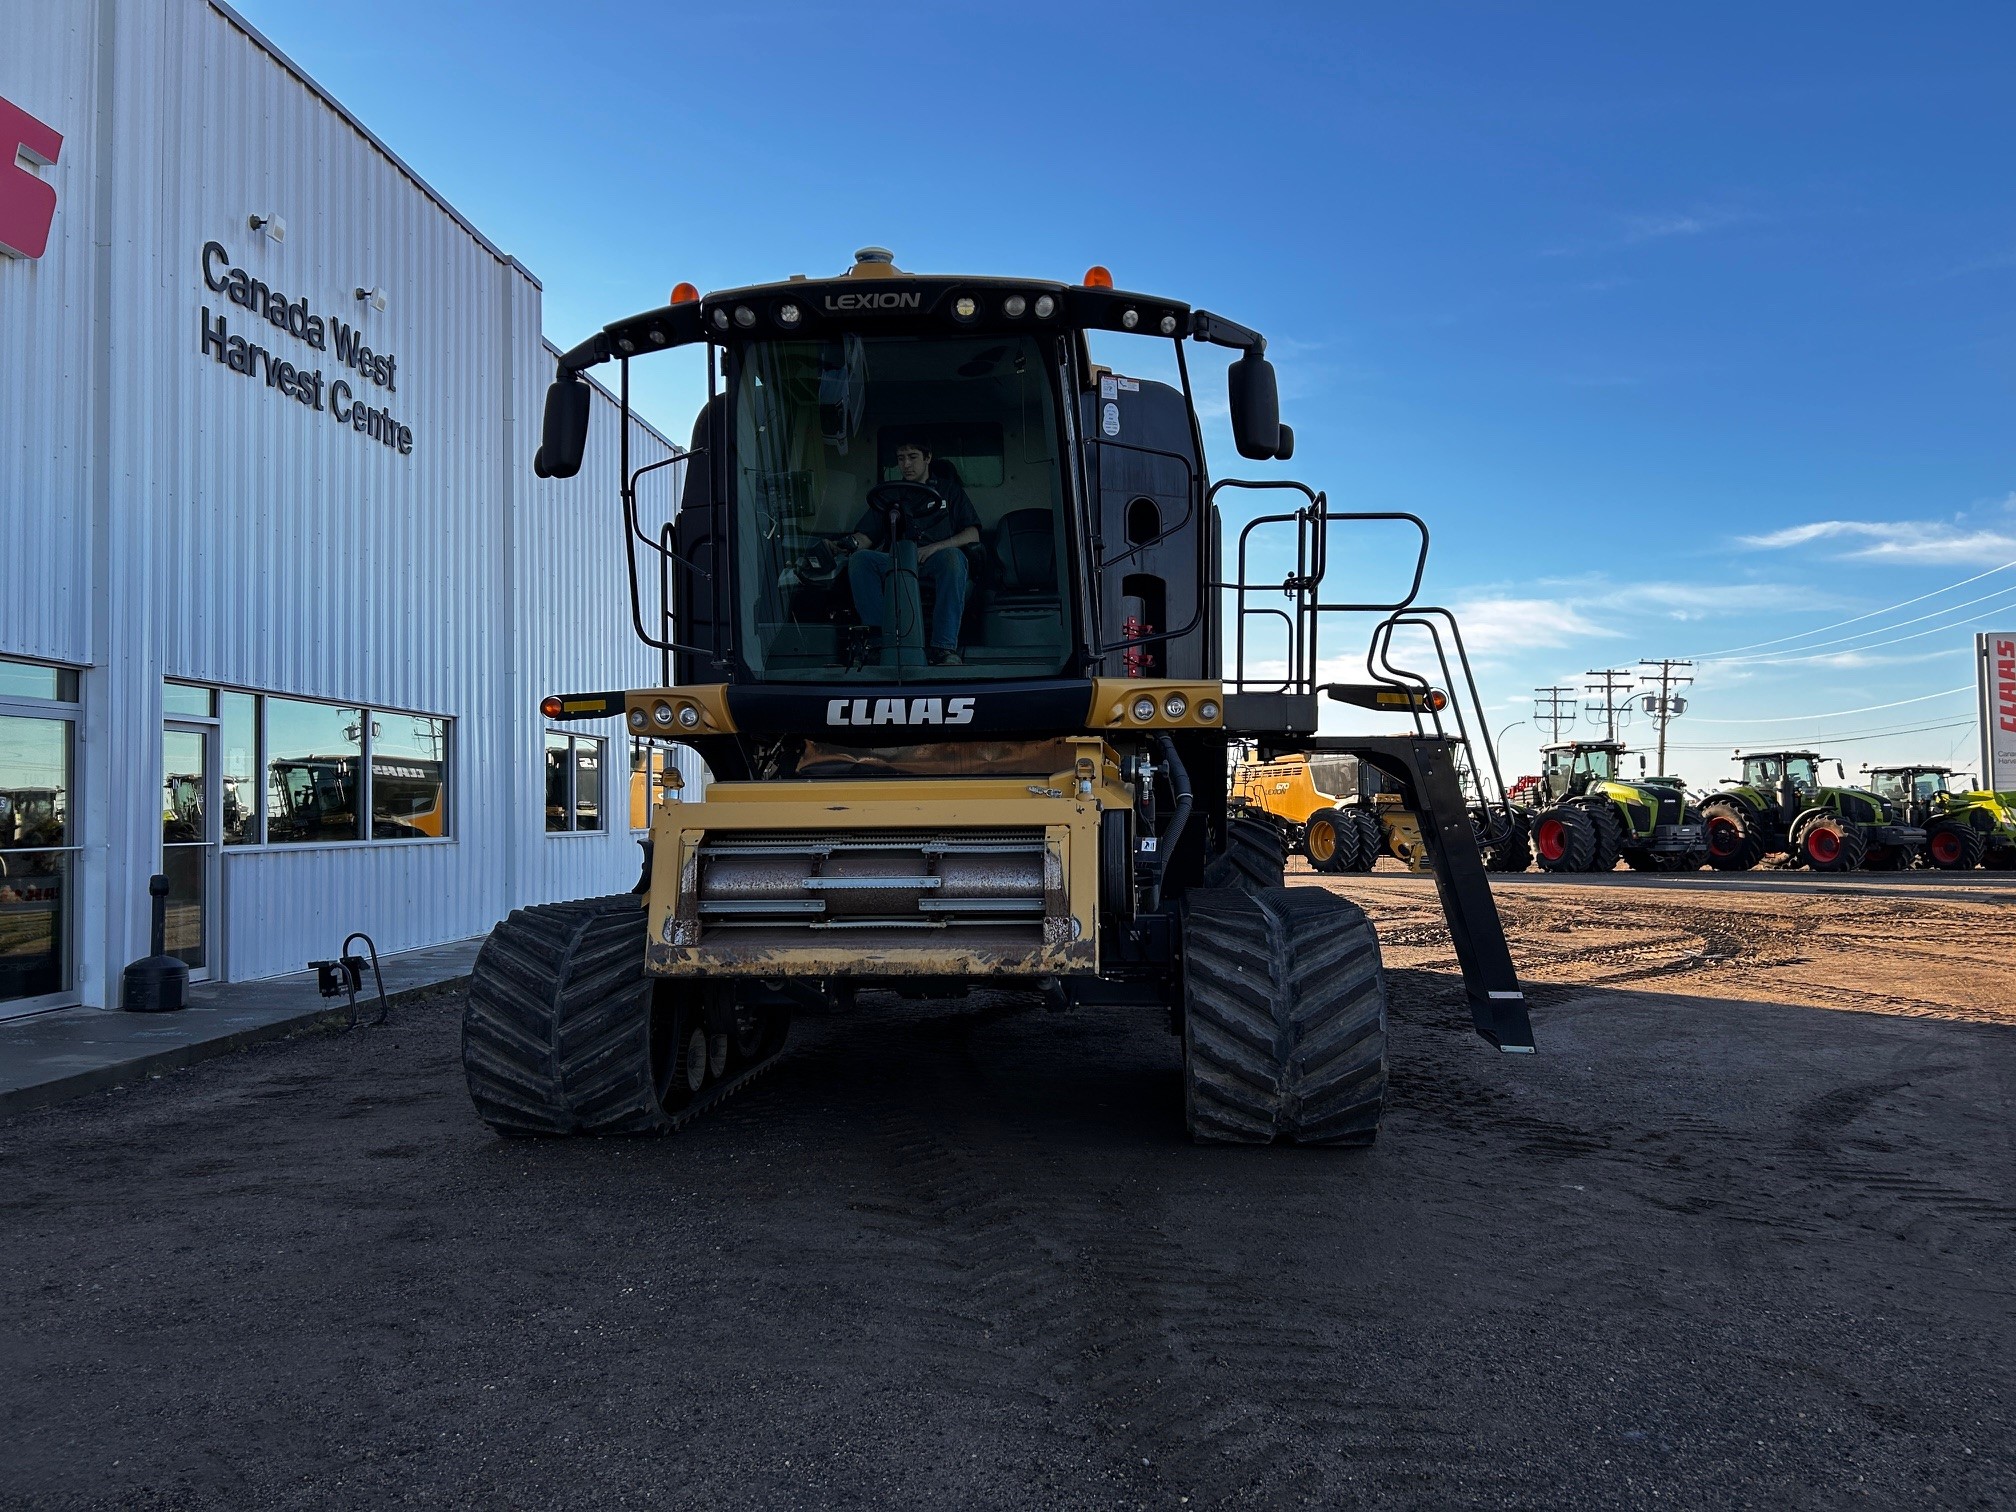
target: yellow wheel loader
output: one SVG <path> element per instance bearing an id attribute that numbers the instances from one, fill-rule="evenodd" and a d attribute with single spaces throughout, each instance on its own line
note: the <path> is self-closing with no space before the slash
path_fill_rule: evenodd
<path id="1" fill-rule="evenodd" d="M 1417 604 L 1428 530 L 1415 516 L 1343 514 L 1302 484 L 1208 478 L 1184 343 L 1230 348 L 1231 427 L 1242 457 L 1285 460 L 1293 448 L 1259 333 L 1173 299 L 1121 291 L 1097 268 L 1082 282 L 908 274 L 871 247 L 843 274 L 708 293 L 680 284 L 668 305 L 614 322 L 560 357 L 533 466 L 541 477 L 574 476 L 587 445 L 590 370 L 613 362 L 623 407 L 621 531 L 635 632 L 661 655 L 661 687 L 549 695 L 549 720 L 619 720 L 630 734 L 692 747 L 713 776 L 700 800 L 655 807 L 644 874 L 633 893 L 519 910 L 495 929 L 475 964 L 462 1037 L 468 1086 L 480 1117 L 509 1135 L 670 1131 L 731 1095 L 774 1062 L 795 1010 L 842 1012 L 866 988 L 931 999 L 985 985 L 1031 991 L 1056 1009 L 1163 1008 L 1183 1045 L 1185 1118 L 1198 1141 L 1364 1145 L 1377 1135 L 1385 1096 L 1387 1013 L 1378 942 L 1362 910 L 1328 887 L 1285 887 L 1279 833 L 1228 800 L 1228 753 L 1346 755 L 1377 768 L 1421 818 L 1479 1034 L 1503 1050 L 1530 1051 L 1533 1037 L 1458 784 L 1457 738 L 1442 730 L 1423 679 L 1368 652 L 1369 686 L 1412 716 L 1413 734 L 1317 736 L 1319 703 L 1365 690 L 1317 683 L 1322 626 L 1349 612 L 1397 625 L 1440 615 Z M 629 363 L 681 348 L 705 353 L 708 396 L 684 453 L 633 467 L 629 451 Z M 1323 594 L 1332 537 L 1366 519 L 1420 534 L 1412 587 L 1390 604 L 1332 603 Z M 1130 378 L 1090 361 L 1089 334 L 1159 341 L 1176 382 Z M 1220 539 L 1226 491 L 1257 488 L 1290 502 Z M 678 480 L 662 521 L 640 504 L 646 474 Z M 1263 583 L 1248 568 L 1256 557 L 1291 568 Z"/>

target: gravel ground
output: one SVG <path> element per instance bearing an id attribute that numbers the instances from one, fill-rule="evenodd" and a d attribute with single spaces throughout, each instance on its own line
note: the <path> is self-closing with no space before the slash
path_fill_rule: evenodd
<path id="1" fill-rule="evenodd" d="M 1412 928 L 1394 902 L 1395 1097 L 1373 1152 L 1195 1149 L 1180 1139 L 1177 1048 L 1153 1013 L 1051 1014 L 1015 996 L 919 1005 L 872 997 L 854 1019 L 805 1021 L 776 1069 L 702 1124 L 670 1141 L 503 1142 L 474 1122 L 460 1086 L 456 1001 L 409 1006 L 391 1028 L 304 1037 L 0 1125 L 0 1505 L 28 1507 L 661 1506 L 2009 1506 L 2016 1481 L 2016 1028 L 1963 1016 L 1847 1011 L 1585 984 L 1539 989 L 1539 1056 L 1500 1057 L 1465 1032 L 1457 987 Z M 1521 951 L 1582 914 L 1521 898 Z"/>

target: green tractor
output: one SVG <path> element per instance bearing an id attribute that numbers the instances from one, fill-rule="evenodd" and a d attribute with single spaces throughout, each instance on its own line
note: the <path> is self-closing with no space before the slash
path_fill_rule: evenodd
<path id="1" fill-rule="evenodd" d="M 1872 791 L 1926 831 L 1924 858 L 1929 866 L 1944 870 L 1969 870 L 1981 864 L 1993 869 L 2016 869 L 2016 792 L 1951 788 L 1952 767 L 1925 765 L 1865 767 Z"/>
<path id="2" fill-rule="evenodd" d="M 1823 786 L 1819 779 L 1819 757 L 1813 752 L 1739 753 L 1741 780 L 1712 795 L 1701 807 L 1708 827 L 1709 865 L 1722 872 L 1754 869 L 1767 855 L 1786 854 L 1816 871 L 1901 870 L 1911 866 L 1927 841 L 1926 829 L 1906 821 L 1904 810 L 1871 792 L 1844 786 Z M 1837 761 L 1837 778 L 1845 777 Z"/>
<path id="3" fill-rule="evenodd" d="M 1541 869 L 1552 872 L 1610 871 L 1621 856 L 1635 871 L 1693 871 L 1709 860 L 1707 832 L 1701 813 L 1690 806 L 1679 778 L 1655 776 L 1626 781 L 1616 774 L 1625 747 L 1616 740 L 1566 742 L 1544 747 L 1538 810 L 1531 823 L 1533 852 Z"/>

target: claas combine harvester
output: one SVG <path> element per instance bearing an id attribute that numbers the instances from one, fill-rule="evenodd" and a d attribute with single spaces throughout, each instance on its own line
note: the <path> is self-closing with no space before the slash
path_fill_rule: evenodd
<path id="1" fill-rule="evenodd" d="M 463 1033 L 467 1081 L 479 1115 L 506 1134 L 671 1130 L 731 1094 L 773 1060 L 794 1012 L 844 1013 L 864 987 L 930 1000 L 985 984 L 1029 990 L 1055 1008 L 1162 1007 L 1182 1039 L 1187 1124 L 1199 1141 L 1364 1144 L 1376 1136 L 1386 1085 L 1386 999 L 1376 935 L 1360 908 L 1323 886 L 1285 888 L 1279 833 L 1228 805 L 1228 752 L 1348 754 L 1378 770 L 1421 818 L 1478 1033 L 1505 1051 L 1532 1049 L 1529 1021 L 1480 861 L 1437 688 L 1393 663 L 1391 635 L 1408 625 L 1460 660 L 1453 618 L 1416 604 L 1429 534 L 1414 516 L 1341 514 L 1303 484 L 1207 478 L 1184 341 L 1229 347 L 1231 428 L 1243 457 L 1282 460 L 1293 450 L 1260 335 L 1171 299 L 1122 292 L 1097 268 L 1082 283 L 904 274 L 880 249 L 865 249 L 847 273 L 701 294 L 682 284 L 666 306 L 615 322 L 559 358 L 534 471 L 573 476 L 585 453 L 590 369 L 614 362 L 623 406 L 621 522 L 635 632 L 661 654 L 663 687 L 549 696 L 549 719 L 623 721 L 633 734 L 692 746 L 715 778 L 698 800 L 657 807 L 636 893 L 518 910 L 492 933 L 475 966 Z M 628 449 L 630 361 L 681 346 L 705 351 L 709 395 L 682 457 L 632 468 Z M 1332 535 L 1361 520 L 1418 533 L 1411 587 L 1389 604 L 1326 601 Z M 1347 611 L 1375 616 L 1366 685 L 1318 685 L 1319 627 Z M 1131 379 L 1091 363 L 1087 333 L 1152 337 L 1174 356 L 1176 383 Z M 1347 738 L 1315 735 L 1325 696 L 1411 715 L 1413 733 Z M 1220 543 L 1220 501 L 1230 489 L 1267 489 L 1290 502 Z M 676 503 L 657 524 L 640 514 L 639 475 L 668 465 L 679 475 Z M 1266 553 L 1286 570 L 1254 582 L 1247 568 Z M 1245 669 L 1267 634 L 1264 679 Z"/>

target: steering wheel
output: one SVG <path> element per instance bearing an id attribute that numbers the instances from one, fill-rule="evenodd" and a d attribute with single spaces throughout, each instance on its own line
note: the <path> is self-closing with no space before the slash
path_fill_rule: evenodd
<path id="1" fill-rule="evenodd" d="M 866 492 L 865 501 L 868 506 L 883 512 L 897 511 L 908 517 L 916 517 L 945 502 L 943 495 L 932 485 L 899 480 L 876 483 Z"/>

